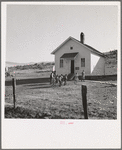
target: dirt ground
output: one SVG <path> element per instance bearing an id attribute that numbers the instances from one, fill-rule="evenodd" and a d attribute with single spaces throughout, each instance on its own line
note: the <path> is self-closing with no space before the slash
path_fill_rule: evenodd
<path id="1" fill-rule="evenodd" d="M 91 119 L 117 119 L 117 86 L 114 84 L 109 84 L 100 82 L 88 81 L 83 82 L 79 81 L 78 82 L 77 84 L 74 84 L 74 81 L 69 81 L 68 80 L 67 85 L 59 87 L 59 85 L 57 85 L 53 87 L 49 84 L 49 82 L 40 83 L 36 83 L 22 84 L 16 86 L 16 107 L 15 111 L 13 108 L 12 87 L 13 86 L 5 86 L 5 118 L 31 118 L 62 119 L 84 119 L 84 114 L 82 105 L 81 86 L 82 85 L 86 85 L 87 87 L 87 98 L 88 114 L 88 118 Z"/>

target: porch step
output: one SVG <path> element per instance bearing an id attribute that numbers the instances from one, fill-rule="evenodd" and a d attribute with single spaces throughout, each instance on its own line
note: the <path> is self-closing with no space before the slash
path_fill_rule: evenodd
<path id="1" fill-rule="evenodd" d="M 70 73 L 69 75 L 68 73 L 68 80 L 70 81 L 74 79 L 74 73 Z"/>

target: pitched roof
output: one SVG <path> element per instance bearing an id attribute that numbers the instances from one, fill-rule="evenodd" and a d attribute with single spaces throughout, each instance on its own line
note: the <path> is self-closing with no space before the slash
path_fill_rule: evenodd
<path id="1" fill-rule="evenodd" d="M 91 49 L 96 52 L 101 54 L 103 55 L 105 55 L 94 48 L 86 44 L 84 44 L 85 46 Z"/>
<path id="2" fill-rule="evenodd" d="M 77 57 L 75 56 L 79 53 L 65 53 L 60 57 L 63 58 L 72 58 Z"/>
<path id="3" fill-rule="evenodd" d="M 63 43 L 56 48 L 51 54 L 55 54 L 60 48 L 62 46 L 68 41 L 71 39 L 76 42 L 83 46 L 94 53 L 100 55 L 100 56 L 104 56 L 105 55 L 92 47 L 86 44 L 81 43 L 81 42 L 74 38 L 70 36 L 70 37 L 66 39 Z"/>

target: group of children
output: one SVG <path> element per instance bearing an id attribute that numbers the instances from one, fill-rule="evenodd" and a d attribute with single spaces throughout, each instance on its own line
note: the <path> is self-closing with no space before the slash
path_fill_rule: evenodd
<path id="1" fill-rule="evenodd" d="M 66 85 L 67 81 L 67 74 L 63 75 L 61 74 L 60 76 L 56 74 L 56 71 L 52 71 L 50 75 L 50 84 L 54 86 L 56 83 L 59 83 L 59 86 L 64 85 L 62 84 Z M 82 72 L 81 81 L 85 81 L 85 71 L 83 70 Z M 75 74 L 74 83 L 76 84 L 79 78 L 78 77 L 78 73 Z"/>
<path id="2" fill-rule="evenodd" d="M 60 76 L 56 74 L 56 71 L 52 71 L 50 75 L 50 84 L 54 86 L 56 83 L 59 83 L 59 86 L 63 85 L 63 82 L 65 86 L 66 85 L 67 79 L 67 74 L 63 75 L 61 74 Z"/>

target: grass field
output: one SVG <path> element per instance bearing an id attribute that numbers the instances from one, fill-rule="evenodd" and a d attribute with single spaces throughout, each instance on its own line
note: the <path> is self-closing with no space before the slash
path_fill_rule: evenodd
<path id="1" fill-rule="evenodd" d="M 34 69 L 30 69 L 26 70 L 16 70 L 12 72 L 11 71 L 12 75 L 15 75 L 13 76 L 17 78 L 15 79 L 22 79 L 35 78 L 39 78 L 48 77 L 49 78 L 51 71 L 50 70 L 46 70 Z M 9 75 L 7 78 L 6 76 L 6 81 L 11 80 L 11 78 Z"/>
<path id="2" fill-rule="evenodd" d="M 109 84 L 91 81 L 82 82 L 80 81 L 76 84 L 75 85 L 73 81 L 69 81 L 68 80 L 67 85 L 60 87 L 57 85 L 53 88 L 49 83 L 49 81 L 46 82 L 21 84 L 16 86 L 16 107 L 15 111 L 13 108 L 12 87 L 13 86 L 6 86 L 5 89 L 5 118 L 39 118 L 60 119 L 83 119 L 84 117 L 83 108 L 82 106 L 81 87 L 82 84 L 87 86 L 87 97 L 88 111 L 88 115 L 89 119 L 117 119 L 117 86 L 113 84 Z"/>

